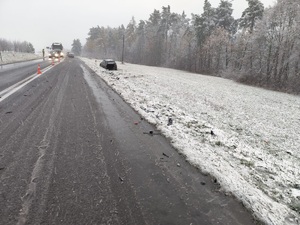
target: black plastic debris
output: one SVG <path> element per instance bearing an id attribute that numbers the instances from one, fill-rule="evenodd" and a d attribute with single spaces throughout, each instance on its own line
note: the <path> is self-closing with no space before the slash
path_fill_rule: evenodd
<path id="1" fill-rule="evenodd" d="M 173 122 L 172 118 L 169 118 L 168 120 L 168 124 L 167 125 L 169 126 L 173 124 Z"/>
<path id="2" fill-rule="evenodd" d="M 168 158 L 170 157 L 166 154 L 164 152 L 163 154 L 162 152 L 163 156 L 164 156 Z"/>
<path id="3" fill-rule="evenodd" d="M 148 132 L 143 132 L 143 134 L 147 134 L 151 136 L 157 135 L 161 135 L 160 134 L 159 132 L 155 132 L 151 130 Z"/>
<path id="4" fill-rule="evenodd" d="M 300 190 L 300 182 L 299 184 L 297 183 L 293 185 L 293 188 L 298 189 Z"/>

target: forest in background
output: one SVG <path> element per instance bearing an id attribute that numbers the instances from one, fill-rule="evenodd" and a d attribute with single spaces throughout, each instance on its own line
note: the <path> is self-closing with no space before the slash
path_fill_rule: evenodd
<path id="1" fill-rule="evenodd" d="M 243 12 L 241 18 L 235 19 L 232 15 L 232 4 L 230 0 L 221 0 L 217 8 L 213 8 L 209 0 L 205 0 L 202 15 L 192 14 L 190 19 L 184 12 L 180 14 L 171 12 L 171 6 L 165 6 L 160 10 L 155 9 L 150 15 L 148 20 L 135 21 L 134 16 L 126 27 L 122 25 L 116 28 L 98 26 L 90 28 L 86 44 L 83 47 L 83 55 L 88 57 L 103 58 L 112 58 L 121 61 L 124 41 L 124 61 L 131 63 L 174 68 L 204 74 L 228 78 L 248 84 L 291 93 L 300 93 L 300 13 L 300 0 L 278 0 L 271 8 L 265 8 L 259 0 L 247 0 L 248 6 Z"/>
<path id="2" fill-rule="evenodd" d="M 35 50 L 32 44 L 26 41 L 21 42 L 19 41 L 9 41 L 5 39 L 1 38 L 0 39 L 0 51 L 9 51 L 20 52 L 31 53 L 35 53 Z"/>

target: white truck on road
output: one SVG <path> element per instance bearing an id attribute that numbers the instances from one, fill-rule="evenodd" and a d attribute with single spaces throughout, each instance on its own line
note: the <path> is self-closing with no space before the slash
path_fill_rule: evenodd
<path id="1" fill-rule="evenodd" d="M 63 52 L 62 53 L 63 47 L 61 43 L 53 43 L 51 46 L 49 54 L 49 58 L 60 58 L 64 57 L 64 53 Z"/>

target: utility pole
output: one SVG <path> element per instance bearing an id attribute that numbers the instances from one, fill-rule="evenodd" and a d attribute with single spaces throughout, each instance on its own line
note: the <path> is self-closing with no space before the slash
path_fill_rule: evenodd
<path id="1" fill-rule="evenodd" d="M 122 52 L 122 64 L 124 64 L 124 44 L 125 40 L 125 36 L 123 33 L 123 39 Z"/>

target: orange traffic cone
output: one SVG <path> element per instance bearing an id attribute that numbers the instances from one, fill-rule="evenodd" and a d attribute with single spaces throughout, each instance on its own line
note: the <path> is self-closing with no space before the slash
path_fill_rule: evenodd
<path id="1" fill-rule="evenodd" d="M 40 67 L 40 64 L 38 64 L 37 74 L 42 74 Z"/>

